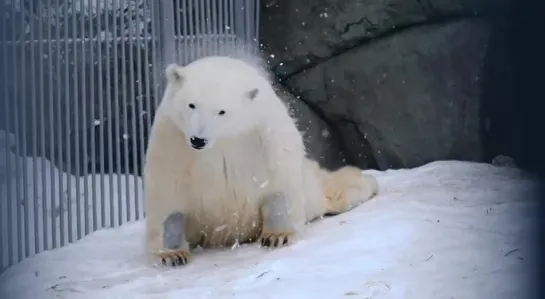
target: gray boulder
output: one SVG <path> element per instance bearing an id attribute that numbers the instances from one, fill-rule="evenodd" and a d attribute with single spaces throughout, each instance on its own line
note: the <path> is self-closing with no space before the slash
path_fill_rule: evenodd
<path id="1" fill-rule="evenodd" d="M 290 77 L 286 84 L 303 98 L 321 111 L 333 127 L 352 128 L 348 130 L 340 130 L 342 139 L 357 141 L 348 148 L 353 152 L 346 158 L 363 167 L 373 161 L 357 158 L 355 154 L 372 153 L 380 169 L 418 166 L 431 161 L 442 159 L 482 160 L 479 119 L 479 103 L 481 67 L 488 37 L 488 24 L 477 19 L 470 19 L 447 23 L 419 26 L 360 46 Z"/>

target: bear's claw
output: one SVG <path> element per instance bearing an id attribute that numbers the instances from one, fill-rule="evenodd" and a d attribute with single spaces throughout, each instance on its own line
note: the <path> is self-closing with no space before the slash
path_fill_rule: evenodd
<path id="1" fill-rule="evenodd" d="M 262 233 L 262 234 L 258 240 L 262 247 L 276 248 L 285 246 L 289 244 L 294 234 L 295 233 L 289 232 L 265 232 L 267 233 Z"/>
<path id="2" fill-rule="evenodd" d="M 157 254 L 160 259 L 161 259 L 162 263 L 164 266 L 168 266 L 169 262 L 172 267 L 187 265 L 191 258 L 191 253 L 185 250 L 176 250 L 174 251 L 169 251 L 161 252 Z"/>

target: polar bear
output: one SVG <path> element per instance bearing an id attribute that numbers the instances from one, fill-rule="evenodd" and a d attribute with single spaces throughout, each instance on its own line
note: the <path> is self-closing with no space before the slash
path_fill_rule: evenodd
<path id="1" fill-rule="evenodd" d="M 167 86 L 152 125 L 144 169 L 144 181 L 146 221 L 146 249 L 151 263 L 176 266 L 187 264 L 191 258 L 190 250 L 196 247 L 221 247 L 258 241 L 263 247 L 279 247 L 288 245 L 301 235 L 305 224 L 323 215 L 343 213 L 378 194 L 378 184 L 374 177 L 364 174 L 356 167 L 346 166 L 332 172 L 323 169 L 314 161 L 307 157 L 302 135 L 298 130 L 285 105 L 276 94 L 265 71 L 245 61 L 225 56 L 210 56 L 196 60 L 185 66 L 171 64 L 166 68 Z"/>

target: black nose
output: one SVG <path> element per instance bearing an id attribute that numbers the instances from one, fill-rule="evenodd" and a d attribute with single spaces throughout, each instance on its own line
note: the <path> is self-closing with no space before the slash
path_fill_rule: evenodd
<path id="1" fill-rule="evenodd" d="M 200 138 L 193 136 L 190 138 L 190 142 L 193 148 L 198 149 L 200 149 L 204 148 L 207 143 L 207 140 L 205 139 Z"/>

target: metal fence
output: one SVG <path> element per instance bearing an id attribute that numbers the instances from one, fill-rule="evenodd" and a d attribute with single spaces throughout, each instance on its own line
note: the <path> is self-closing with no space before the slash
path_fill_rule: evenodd
<path id="1" fill-rule="evenodd" d="M 100 228 L 118 226 L 144 217 L 141 174 L 148 133 L 156 107 L 161 98 L 164 85 L 164 66 L 175 61 L 184 64 L 204 55 L 220 53 L 234 43 L 243 43 L 251 51 L 257 43 L 259 17 L 258 0 L 2 0 L 0 32 L 0 228 L 0 260 L 3 269 L 39 252 L 59 247 L 75 241 Z"/>

